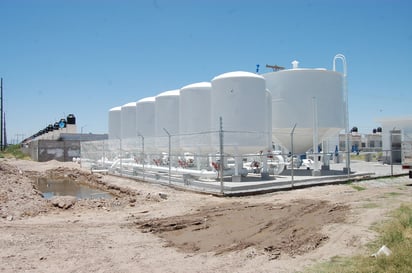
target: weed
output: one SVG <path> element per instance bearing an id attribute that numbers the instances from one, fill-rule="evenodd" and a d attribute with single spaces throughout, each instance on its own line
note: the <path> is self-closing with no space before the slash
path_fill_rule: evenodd
<path id="1" fill-rule="evenodd" d="M 378 239 L 368 244 L 367 253 L 375 253 L 383 244 L 391 249 L 392 253 L 390 256 L 380 256 L 376 258 L 371 258 L 369 254 L 353 256 L 354 257 L 342 257 L 336 256 L 331 258 L 329 262 L 318 264 L 306 270 L 306 272 L 340 272 L 342 273 L 357 272 L 361 273 L 366 272 L 384 273 L 407 272 L 412 272 L 412 259 L 409 257 L 412 252 L 412 204 L 403 205 L 391 214 L 391 220 L 379 225 L 378 230 L 380 234 Z"/>
<path id="2" fill-rule="evenodd" d="M 362 208 L 371 208 L 369 209 L 374 208 L 378 208 L 379 206 L 378 204 L 371 202 L 369 203 L 365 203 L 363 206 L 362 204 Z"/>
<path id="3" fill-rule="evenodd" d="M 351 184 L 351 187 L 356 190 L 358 191 L 362 191 L 367 189 L 366 188 L 362 186 L 354 184 Z"/>
<path id="4" fill-rule="evenodd" d="M 403 195 L 403 193 L 395 192 L 391 192 L 384 194 L 387 196 L 396 196 Z"/>
<path id="5" fill-rule="evenodd" d="M 25 159 L 29 159 L 29 157 L 22 152 L 20 146 L 21 145 L 8 145 L 5 150 L 0 152 L 0 158 L 10 158 Z"/>

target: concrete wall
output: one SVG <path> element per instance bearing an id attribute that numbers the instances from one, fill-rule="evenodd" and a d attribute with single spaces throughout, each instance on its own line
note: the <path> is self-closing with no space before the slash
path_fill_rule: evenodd
<path id="1" fill-rule="evenodd" d="M 27 154 L 34 160 L 39 162 L 43 162 L 51 160 L 63 161 L 72 161 L 73 157 L 80 157 L 80 140 L 67 140 L 63 141 L 51 140 L 37 140 L 30 142 L 27 148 L 25 148 Z"/>

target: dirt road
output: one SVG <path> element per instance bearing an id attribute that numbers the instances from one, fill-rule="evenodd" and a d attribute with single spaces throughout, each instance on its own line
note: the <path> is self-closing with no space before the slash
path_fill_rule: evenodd
<path id="1" fill-rule="evenodd" d="M 102 175 L 94 175 L 82 170 L 74 163 L 62 163 L 54 161 L 42 163 L 28 161 L 0 159 L 0 272 L 297 272 L 314 263 L 339 255 L 348 255 L 364 251 L 362 246 L 377 235 L 370 229 L 372 224 L 385 220 L 388 212 L 404 202 L 412 202 L 412 188 L 408 177 L 373 180 L 355 183 L 363 188 L 356 189 L 351 185 L 337 185 L 318 187 L 246 197 L 223 198 L 175 190 L 162 186 L 136 182 L 128 179 Z M 48 175 L 68 177 L 112 192 L 117 197 L 109 200 L 80 200 L 67 209 L 61 209 L 44 199 L 34 185 L 35 178 Z"/>

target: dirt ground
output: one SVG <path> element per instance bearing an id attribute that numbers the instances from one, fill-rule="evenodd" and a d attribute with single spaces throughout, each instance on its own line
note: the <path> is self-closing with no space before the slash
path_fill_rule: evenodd
<path id="1" fill-rule="evenodd" d="M 333 185 L 244 197 L 225 198 L 176 190 L 166 187 L 107 175 L 93 174 L 80 168 L 78 164 L 53 161 L 42 163 L 20 160 L 0 159 L 0 272 L 298 272 L 315 263 L 327 260 L 335 256 L 344 256 L 366 251 L 364 245 L 377 236 L 371 226 L 387 219 L 388 212 L 405 202 L 412 203 L 412 183 L 407 176 L 366 181 L 355 183 L 365 189 L 359 191 L 351 185 Z M 36 177 L 67 177 L 111 192 L 116 198 L 93 200 L 78 200 L 67 208 L 60 208 L 42 196 L 35 186 Z"/>

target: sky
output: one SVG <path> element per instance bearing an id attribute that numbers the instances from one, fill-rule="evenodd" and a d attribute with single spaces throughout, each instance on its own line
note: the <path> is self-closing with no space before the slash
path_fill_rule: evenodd
<path id="1" fill-rule="evenodd" d="M 8 143 L 16 143 L 70 114 L 75 114 L 78 132 L 99 134 L 108 132 L 108 113 L 111 108 L 197 82 L 208 81 L 220 74 L 232 71 L 256 72 L 256 64 L 260 65 L 260 73 L 272 72 L 265 65 L 279 65 L 290 69 L 292 60 L 299 60 L 299 67 L 332 69 L 333 59 L 336 54 L 342 54 L 346 57 L 349 110 L 349 127 L 357 126 L 361 133 L 369 133 L 380 125 L 379 118 L 412 117 L 412 0 L 291 0 L 133 0 L 0 0 L 0 75 L 3 79 L 3 102 Z M 343 71 L 342 62 L 337 62 L 337 70 Z"/>

